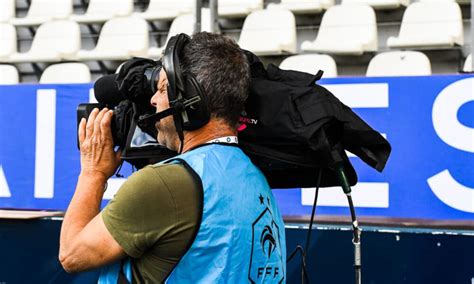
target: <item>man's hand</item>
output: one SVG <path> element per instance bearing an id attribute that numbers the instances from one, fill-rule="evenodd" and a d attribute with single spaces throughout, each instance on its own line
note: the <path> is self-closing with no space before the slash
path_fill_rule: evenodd
<path id="1" fill-rule="evenodd" d="M 114 152 L 114 145 L 110 127 L 111 127 L 113 112 L 105 108 L 99 111 L 96 107 L 91 113 L 87 121 L 83 118 L 80 123 L 78 132 L 81 156 L 81 175 L 92 176 L 100 175 L 106 180 L 113 175 L 120 163 L 120 151 Z"/>

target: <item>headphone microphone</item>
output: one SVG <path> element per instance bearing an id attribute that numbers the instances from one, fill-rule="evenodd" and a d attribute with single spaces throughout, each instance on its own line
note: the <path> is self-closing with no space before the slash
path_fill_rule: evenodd
<path id="1" fill-rule="evenodd" d="M 153 127 L 159 121 L 165 117 L 172 115 L 176 115 L 182 113 L 185 109 L 190 107 L 200 102 L 201 102 L 201 97 L 196 96 L 187 100 L 175 102 L 173 107 L 171 107 L 163 111 L 153 114 L 140 116 L 138 122 L 138 126 L 143 129 L 148 129 L 146 128 Z"/>

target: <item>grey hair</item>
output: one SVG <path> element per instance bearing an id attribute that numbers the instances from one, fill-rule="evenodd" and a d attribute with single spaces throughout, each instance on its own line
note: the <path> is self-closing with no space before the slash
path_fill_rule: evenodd
<path id="1" fill-rule="evenodd" d="M 245 54 L 236 43 L 234 40 L 222 35 L 201 32 L 193 35 L 189 43 L 185 45 L 180 58 L 181 66 L 183 73 L 188 72 L 194 76 L 203 88 L 207 99 L 209 109 L 213 118 L 221 118 L 232 127 L 236 127 L 241 113 L 248 95 L 250 80 L 250 68 Z"/>

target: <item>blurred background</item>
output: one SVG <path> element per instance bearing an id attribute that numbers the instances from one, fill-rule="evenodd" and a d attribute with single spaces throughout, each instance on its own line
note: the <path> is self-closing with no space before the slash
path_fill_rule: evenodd
<path id="1" fill-rule="evenodd" d="M 121 63 L 133 57 L 160 58 L 168 39 L 178 33 L 190 34 L 199 30 L 224 34 L 234 39 L 243 48 L 254 52 L 264 63 L 313 74 L 325 71 L 319 82 L 389 140 L 393 149 L 385 170 L 380 174 L 349 153 L 349 157 L 358 174 L 359 182 L 353 189 L 354 202 L 362 230 L 362 283 L 474 283 L 474 83 L 472 55 L 474 44 L 471 0 L 231 0 L 206 1 L 186 0 L 0 0 L 0 256 L 0 283 L 96 283 L 97 271 L 70 275 L 63 271 L 57 259 L 60 228 L 63 214 L 73 194 L 79 169 L 79 153 L 76 146 L 76 108 L 79 103 L 94 102 L 93 83 L 103 75 L 115 73 Z M 351 223 L 347 202 L 340 188 L 325 188 L 320 191 L 311 241 L 307 252 L 306 267 L 311 283 L 354 283 Z M 314 188 L 273 189 L 286 223 L 288 255 L 306 240 L 315 192 Z M 297 254 L 288 264 L 288 283 L 301 283 L 301 257 Z M 114 177 L 109 182 L 103 205 L 110 200 L 125 178 Z M 126 177 L 134 170 L 125 165 L 121 173 Z"/>

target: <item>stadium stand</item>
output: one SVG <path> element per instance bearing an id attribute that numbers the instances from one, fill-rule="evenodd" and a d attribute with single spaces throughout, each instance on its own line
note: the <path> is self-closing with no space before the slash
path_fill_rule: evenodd
<path id="1" fill-rule="evenodd" d="M 316 74 L 320 70 L 324 71 L 323 78 L 337 77 L 337 66 L 335 60 L 331 56 L 323 54 L 303 54 L 301 55 L 296 55 L 285 58 L 279 65 L 280 68 L 286 70 L 294 70 L 308 73 L 312 74 Z"/>
<path id="2" fill-rule="evenodd" d="M 18 71 L 15 66 L 10 65 L 6 65 L 0 64 L 0 85 L 13 84 L 18 84 L 19 82 L 19 75 Z"/>
<path id="3" fill-rule="evenodd" d="M 472 68 L 472 54 L 470 54 L 466 59 L 464 65 L 463 71 L 466 72 L 473 72 L 474 70 Z"/>
<path id="4" fill-rule="evenodd" d="M 257 11 L 263 9 L 264 5 L 264 0 L 218 0 L 218 12 L 219 16 L 226 18 L 244 17 L 248 15 L 252 12 Z"/>
<path id="5" fill-rule="evenodd" d="M 133 0 L 90 0 L 85 14 L 79 15 L 71 15 L 70 19 L 79 23 L 102 23 L 114 18 L 115 17 L 119 17 L 131 15 L 134 9 Z"/>
<path id="6" fill-rule="evenodd" d="M 369 76 L 420 76 L 431 75 L 431 64 L 429 58 L 421 52 L 417 51 L 394 51 L 390 52 L 385 52 L 376 55 L 369 63 L 366 75 Z"/>
<path id="7" fill-rule="evenodd" d="M 186 15 L 181 15 L 176 18 L 172 23 L 170 27 L 166 41 L 163 46 L 157 47 L 151 47 L 148 51 L 148 56 L 156 59 L 160 57 L 164 48 L 165 48 L 166 44 L 171 37 L 177 34 L 181 33 L 185 33 L 191 35 L 193 32 L 195 15 L 191 14 L 184 14 Z M 210 31 L 211 29 L 210 14 L 210 10 L 203 7 L 201 17 L 201 31 Z"/>
<path id="8" fill-rule="evenodd" d="M 160 20 L 172 20 L 179 16 L 184 14 L 188 14 L 192 13 L 195 2 L 194 0 L 182 0 L 178 1 L 172 0 L 150 0 L 148 7 L 144 12 L 138 13 L 134 13 L 137 15 L 149 21 Z"/>
<path id="9" fill-rule="evenodd" d="M 335 54 L 345 54 L 360 55 L 366 52 L 372 52 L 377 51 L 378 47 L 377 30 L 376 17 L 374 9 L 368 5 L 364 4 L 344 4 L 330 7 L 323 16 L 320 28 L 315 41 L 304 41 L 301 46 L 301 50 L 309 52 L 317 52 Z"/>
<path id="10" fill-rule="evenodd" d="M 40 25 L 33 39 L 31 47 L 27 52 L 21 53 L 16 52 L 10 55 L 7 62 L 16 63 L 41 62 L 56 62 L 73 58 L 79 50 L 81 45 L 81 37 L 79 25 L 75 22 L 64 20 L 45 22 L 44 24 Z"/>
<path id="11" fill-rule="evenodd" d="M 296 29 L 295 18 L 292 12 L 287 10 L 275 9 L 263 10 L 253 12 L 247 16 L 244 22 L 238 43 L 243 48 L 251 51 L 258 55 L 275 55 L 288 53 L 292 54 L 297 52 L 296 37 Z"/>
<path id="12" fill-rule="evenodd" d="M 408 6 L 403 16 L 398 37 L 389 37 L 386 44 L 391 48 L 439 48 L 452 47 L 456 45 L 462 46 L 464 42 L 462 18 L 460 5 L 453 1 L 437 1 L 435 2 L 427 1 L 413 3 Z"/>
<path id="13" fill-rule="evenodd" d="M 91 82 L 91 74 L 89 68 L 86 64 L 82 63 L 61 63 L 48 66 L 43 72 L 39 81 L 39 83 L 48 84 L 83 83 L 87 83 Z"/>
<path id="14" fill-rule="evenodd" d="M 15 0 L 3 0 L 1 5 L 0 12 L 0 23 L 2 23 L 9 22 L 9 20 L 15 17 Z"/>
<path id="15" fill-rule="evenodd" d="M 348 4 L 352 3 L 365 4 L 369 5 L 375 9 L 379 10 L 392 9 L 397 9 L 401 7 L 402 6 L 408 6 L 410 2 L 410 0 L 342 0 L 342 4 Z"/>
<path id="16" fill-rule="evenodd" d="M 11 18 L 10 23 L 16 26 L 35 26 L 40 25 L 47 22 L 60 19 L 66 19 L 72 14 L 73 10 L 73 0 L 31 0 L 31 4 L 29 7 L 26 17 L 18 18 Z"/>
<path id="17" fill-rule="evenodd" d="M 17 50 L 17 36 L 15 28 L 11 25 L 6 23 L 0 23 L 0 61 L 8 62 L 8 58 L 9 58 L 11 54 L 15 53 Z"/>
<path id="18" fill-rule="evenodd" d="M 430 60 L 432 73 L 455 73 L 463 70 L 465 54 L 470 54 L 470 44 L 463 45 L 463 31 L 466 36 L 466 42 L 470 42 L 470 2 L 463 0 L 426 0 L 416 1 L 407 7 L 407 0 L 252 0 L 241 2 L 234 0 L 220 0 L 219 5 L 219 28 L 221 32 L 237 40 L 243 47 L 253 51 L 263 58 L 264 64 L 271 63 L 278 65 L 288 56 L 317 53 L 330 54 L 337 63 L 337 76 L 367 75 L 369 62 L 377 51 L 384 52 L 393 48 L 397 50 L 422 50 Z M 61 39 L 61 46 L 67 42 L 76 42 L 74 48 L 62 47 L 71 51 L 60 55 L 53 43 L 47 44 L 44 52 L 37 48 L 38 42 L 48 41 L 39 27 L 22 25 L 10 25 L 9 21 L 15 22 L 22 21 L 35 14 L 36 7 L 47 2 L 52 3 L 59 0 L 1 0 L 0 5 L 0 62 L 16 65 L 22 82 L 37 82 L 45 65 L 36 63 L 77 60 L 84 61 L 89 66 L 93 79 L 116 68 L 120 62 L 135 55 L 159 58 L 168 38 L 180 32 L 192 34 L 194 25 L 194 16 L 190 13 L 194 8 L 194 0 L 63 0 L 58 4 L 44 6 L 36 15 L 51 15 L 62 9 L 67 12 L 51 18 L 47 22 L 56 21 L 55 17 L 67 17 L 80 23 L 80 37 L 73 40 Z M 120 44 L 114 43 L 100 49 L 105 39 L 104 32 L 111 29 L 103 25 L 104 18 L 115 18 L 119 15 L 132 13 L 147 22 L 147 33 L 141 28 L 143 40 L 135 40 L 133 44 L 140 45 L 140 52 L 131 53 L 123 51 L 131 41 L 125 39 L 127 29 L 117 28 L 115 33 L 120 33 Z M 244 16 L 254 10 L 256 14 L 264 14 L 278 9 L 284 14 L 293 13 L 290 20 L 282 20 L 276 17 L 255 21 L 260 25 L 249 29 L 249 24 L 255 14 Z M 422 8 L 422 15 L 410 22 L 410 12 L 416 7 L 434 7 L 433 10 Z M 210 30 L 209 10 L 203 9 L 202 30 Z M 245 5 L 249 11 L 226 13 L 222 9 L 238 8 L 242 10 Z M 330 15 L 339 10 L 347 10 L 335 19 Z M 286 33 L 277 32 L 277 28 L 286 29 Z M 93 18 L 92 14 L 100 14 L 101 19 Z M 325 77 L 329 76 L 329 70 L 325 70 Z M 250 39 L 250 44 L 245 43 L 246 37 Z M 333 67 L 317 67 L 324 70 Z M 360 9 L 366 10 L 361 17 Z M 412 38 L 415 43 L 407 44 Z M 210 3 L 204 0 L 204 7 Z M 80 58 L 74 50 L 80 51 Z M 284 26 L 289 23 L 290 29 Z"/>
<path id="19" fill-rule="evenodd" d="M 99 36 L 97 44 L 93 50 L 80 50 L 77 54 L 76 59 L 81 61 L 102 60 L 125 60 L 133 56 L 146 56 L 149 46 L 149 33 L 147 23 L 144 19 L 134 16 L 127 17 L 115 18 L 107 21 L 103 26 Z"/>
<path id="20" fill-rule="evenodd" d="M 281 8 L 290 10 L 295 14 L 313 14 L 320 13 L 324 10 L 334 5 L 334 0 L 281 0 L 281 2 L 277 4 L 278 3 L 271 3 L 266 7 L 269 9 Z"/>

